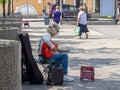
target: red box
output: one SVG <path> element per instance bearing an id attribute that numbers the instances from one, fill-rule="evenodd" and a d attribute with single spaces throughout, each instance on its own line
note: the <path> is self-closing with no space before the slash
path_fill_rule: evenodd
<path id="1" fill-rule="evenodd" d="M 23 20 L 24 25 L 29 25 L 29 23 L 26 19 L 24 22 Z"/>
<path id="2" fill-rule="evenodd" d="M 93 81 L 94 79 L 94 67 L 92 66 L 81 66 L 81 70 L 80 79 L 83 80 Z"/>

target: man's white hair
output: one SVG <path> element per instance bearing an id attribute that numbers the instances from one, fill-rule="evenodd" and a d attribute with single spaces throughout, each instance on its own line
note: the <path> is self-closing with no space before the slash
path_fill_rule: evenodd
<path id="1" fill-rule="evenodd" d="M 57 23 L 53 22 L 55 23 L 50 24 L 47 29 L 47 32 L 51 34 L 52 35 L 53 35 L 59 32 L 59 28 L 60 29 Z"/>

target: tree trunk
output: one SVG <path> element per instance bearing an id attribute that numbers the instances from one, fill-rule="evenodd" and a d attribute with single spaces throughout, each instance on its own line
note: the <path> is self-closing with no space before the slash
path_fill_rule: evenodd
<path id="1" fill-rule="evenodd" d="M 14 5 L 13 4 L 14 0 L 12 0 L 12 13 L 14 13 Z"/>
<path id="2" fill-rule="evenodd" d="M 8 11 L 7 15 L 9 16 L 11 12 L 10 13 L 11 9 L 11 5 L 10 7 L 11 1 L 12 0 L 8 0 Z"/>
<path id="3" fill-rule="evenodd" d="M 5 12 L 5 0 L 3 0 L 2 4 L 3 2 L 3 17 L 6 17 Z"/>

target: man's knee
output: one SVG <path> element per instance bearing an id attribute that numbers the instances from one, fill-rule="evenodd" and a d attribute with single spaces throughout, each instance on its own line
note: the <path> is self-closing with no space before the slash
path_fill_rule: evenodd
<path id="1" fill-rule="evenodd" d="M 65 52 L 63 55 L 63 56 L 68 58 L 68 56 Z"/>

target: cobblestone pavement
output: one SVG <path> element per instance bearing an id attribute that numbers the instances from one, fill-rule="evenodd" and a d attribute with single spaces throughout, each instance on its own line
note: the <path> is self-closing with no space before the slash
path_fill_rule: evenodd
<path id="1" fill-rule="evenodd" d="M 61 28 L 60 32 L 58 36 L 54 38 L 55 41 L 60 44 L 60 48 L 64 49 L 68 49 L 72 52 L 68 53 L 69 57 L 69 75 L 73 76 L 74 80 L 74 82 L 63 82 L 65 83 L 61 86 L 48 86 L 44 84 L 40 85 L 23 84 L 23 90 L 120 90 L 120 37 L 120 30 L 118 30 L 118 28 L 120 29 L 120 26 L 116 25 L 103 25 L 99 26 L 95 25 L 88 25 L 89 29 L 89 38 L 87 39 L 85 39 L 85 35 L 83 33 L 82 39 L 78 39 L 74 32 L 75 25 L 65 25 L 65 24 L 61 26 Z M 23 28 L 23 31 L 29 33 L 32 46 L 33 50 L 34 57 L 37 59 L 38 58 L 37 55 L 38 41 L 39 41 L 41 36 L 45 33 L 45 28 L 48 26 L 45 26 L 43 22 L 30 22 L 30 28 Z M 93 82 L 87 81 L 80 81 L 80 67 L 83 65 L 90 65 L 94 66 L 95 70 L 95 79 Z M 104 30 L 107 30 L 107 32 L 104 32 Z M 40 69 L 41 70 L 42 70 L 41 66 Z M 114 31 L 115 29 L 115 33 Z"/>

